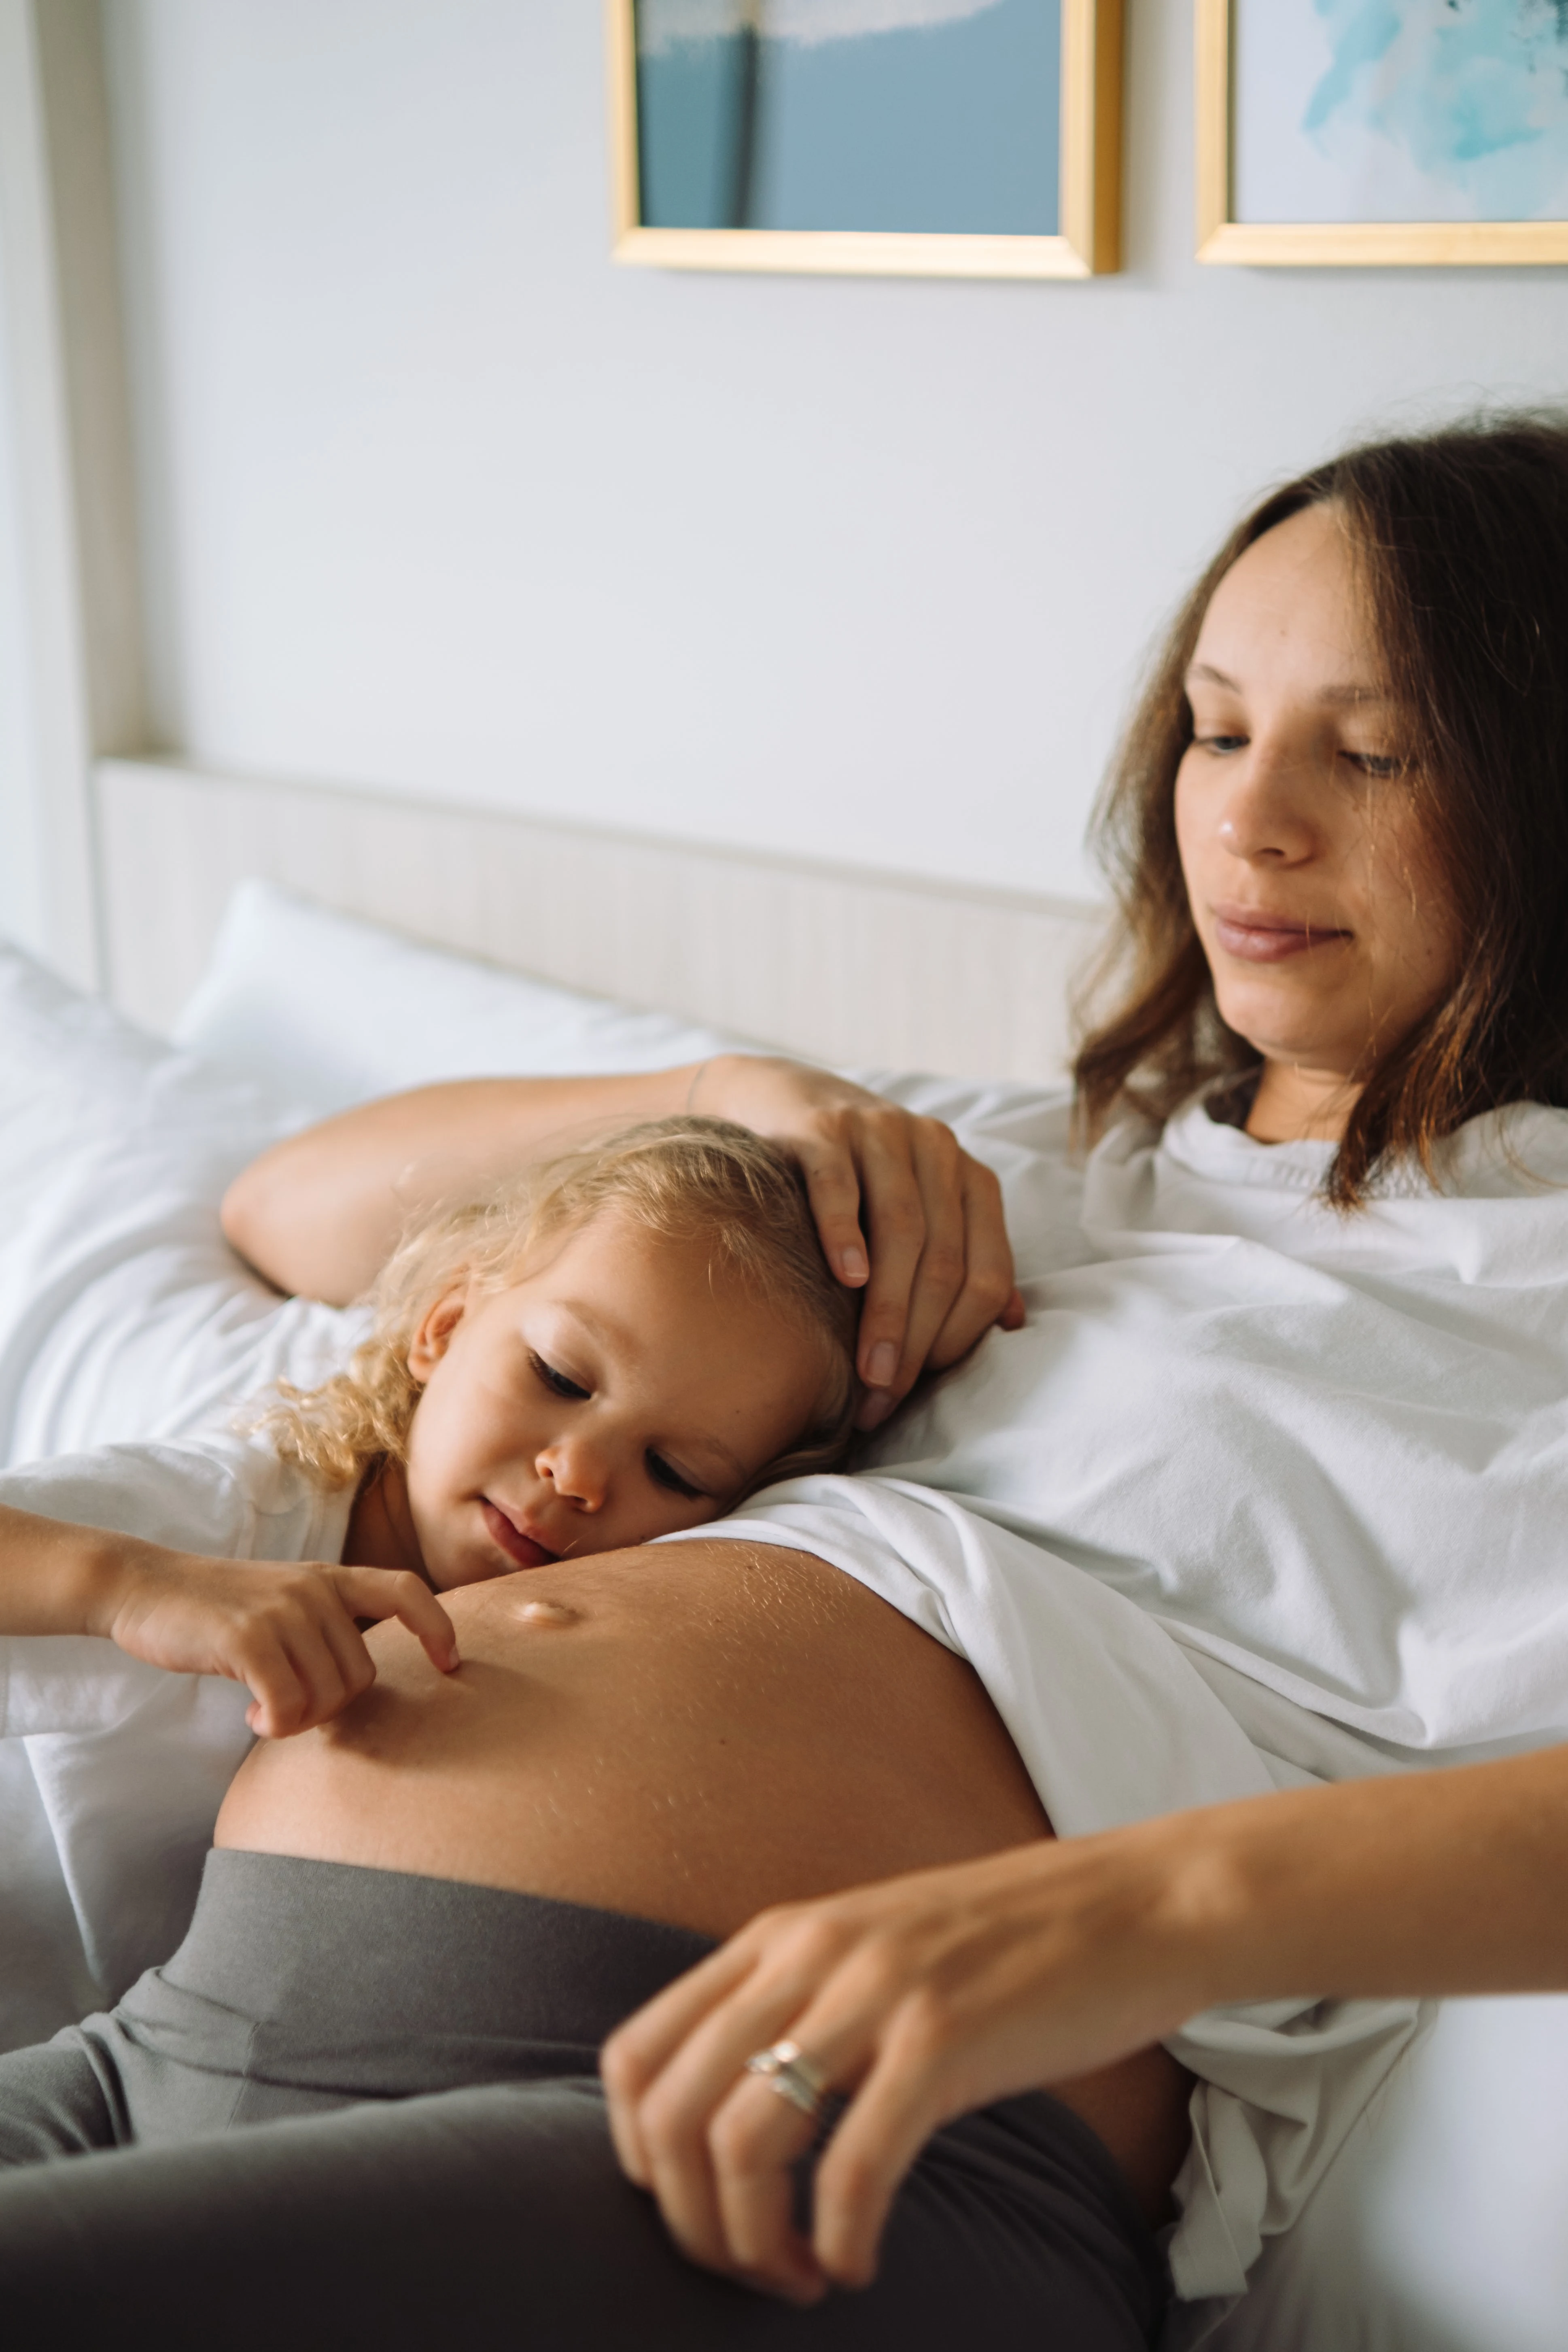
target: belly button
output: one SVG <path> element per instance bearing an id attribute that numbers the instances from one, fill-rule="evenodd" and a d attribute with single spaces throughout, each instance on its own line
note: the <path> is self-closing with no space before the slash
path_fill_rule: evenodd
<path id="1" fill-rule="evenodd" d="M 542 1627 L 569 1625 L 579 1621 L 580 1612 L 565 1604 L 549 1599 L 536 1599 L 521 1604 L 516 1612 L 520 1619 L 537 1623 Z"/>

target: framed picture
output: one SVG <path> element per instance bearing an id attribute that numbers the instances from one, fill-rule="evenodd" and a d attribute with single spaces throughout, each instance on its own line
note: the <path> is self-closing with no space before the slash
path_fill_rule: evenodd
<path id="1" fill-rule="evenodd" d="M 1122 0 L 607 0 L 616 260 L 708 269 L 1081 278 L 1119 268 Z"/>
<path id="2" fill-rule="evenodd" d="M 1197 0 L 1199 260 L 1250 264 L 1568 264 L 1568 0 Z"/>

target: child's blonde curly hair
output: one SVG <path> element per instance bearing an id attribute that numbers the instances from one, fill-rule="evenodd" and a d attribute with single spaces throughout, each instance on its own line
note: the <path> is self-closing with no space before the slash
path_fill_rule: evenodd
<path id="1" fill-rule="evenodd" d="M 349 1486 L 384 1460 L 403 1461 L 421 1389 L 406 1360 L 421 1322 L 439 1298 L 465 1284 L 497 1292 L 518 1279 L 531 1255 L 612 1206 L 651 1234 L 710 1244 L 710 1276 L 731 1276 L 823 1342 L 823 1385 L 812 1418 L 786 1454 L 759 1470 L 744 1492 L 789 1477 L 837 1467 L 847 1452 L 859 1392 L 853 1366 L 858 1301 L 834 1278 L 821 1253 L 803 1177 L 781 1150 L 742 1126 L 689 1114 L 642 1124 L 553 1160 L 435 1217 L 405 1238 L 369 1292 L 374 1328 L 346 1370 L 310 1392 L 279 1382 L 274 1401 L 253 1424 L 278 1450 L 333 1488 Z"/>

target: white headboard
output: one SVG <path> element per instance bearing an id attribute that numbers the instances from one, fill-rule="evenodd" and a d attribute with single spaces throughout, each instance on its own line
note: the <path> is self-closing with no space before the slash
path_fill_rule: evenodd
<path id="1" fill-rule="evenodd" d="M 584 990 L 672 1011 L 830 1064 L 919 1067 L 953 1074 L 1039 1080 L 1059 1076 L 1067 1052 L 1067 984 L 1098 934 L 1098 910 L 1080 903 L 818 866 L 375 793 L 226 778 L 169 761 L 114 761 L 98 770 L 97 800 L 107 962 L 113 1002 L 148 1027 L 164 1029 L 198 977 L 231 887 L 248 874 L 278 881 L 332 908 L 392 925 L 419 938 Z"/>

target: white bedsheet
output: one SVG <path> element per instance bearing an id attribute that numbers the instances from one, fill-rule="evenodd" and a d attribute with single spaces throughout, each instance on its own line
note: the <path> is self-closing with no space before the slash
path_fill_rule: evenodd
<path id="1" fill-rule="evenodd" d="M 0 1637 L 0 1804 L 5 1936 L 0 1975 L 0 2049 L 37 2038 L 117 1999 L 144 1969 L 169 1957 L 185 1932 L 223 1794 L 251 1744 L 245 1686 L 215 1675 L 166 1674 L 95 1636 Z M 178 1444 L 115 1445 L 0 1474 L 0 1506 L 234 1560 L 338 1559 L 345 1539 L 353 1491 L 329 1491 L 260 1441 L 219 1434 Z"/>
<path id="2" fill-rule="evenodd" d="M 1310 1146 L 1265 1151 L 1197 1115 L 1152 1145 L 1129 1134 L 1100 1153 L 1087 1178 L 1067 1160 L 1065 1108 L 1029 1090 L 900 1079 L 889 1090 L 954 1122 L 1002 1177 L 1033 1320 L 917 1402 L 871 1449 L 880 1476 L 948 1490 L 905 1521 L 871 1524 L 868 1486 L 850 1508 L 790 1499 L 790 1540 L 824 1552 L 974 1654 L 1061 1826 L 1070 1829 L 1306 1776 L 1394 1769 L 1552 1737 L 1566 1716 L 1555 1515 L 1568 1381 L 1568 1210 L 1563 1194 L 1530 1185 L 1472 1129 L 1454 1199 L 1394 1199 L 1344 1224 L 1310 1202 L 1323 1156 Z M 306 1382 L 336 1367 L 357 1334 L 355 1319 L 277 1299 L 224 1249 L 215 1211 L 226 1176 L 300 1115 L 133 1033 L 15 956 L 0 954 L 0 1071 L 8 1126 L 0 1165 L 0 1460 L 195 1430 L 279 1372 Z M 1215 2045 L 1203 2054 L 1205 2155 L 1220 2193 L 1190 2174 L 1185 2284 L 1194 2290 L 1245 2259 L 1250 2231 L 1278 2225 L 1409 2026 L 1407 2011 L 1335 2018 L 1346 2039 L 1327 2106 L 1290 2121 L 1291 2083 L 1309 2074 L 1265 2015 L 1276 2086 L 1261 2103 L 1226 2088 L 1260 2053 Z M 1568 1175 L 1568 1118 L 1533 1112 L 1515 1126 L 1514 1146 L 1544 1176 Z M 1029 1620 L 1029 1644 L 984 1631 L 982 1562 L 994 1565 L 994 1627 Z M 24 1848 L 37 1824 L 7 1813 L 0 1790 L 0 1843 Z M 1335 2347 L 1333 2331 L 1267 2339 Z M 777 1494 L 735 1531 L 756 1535 Z"/>

